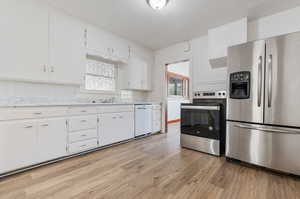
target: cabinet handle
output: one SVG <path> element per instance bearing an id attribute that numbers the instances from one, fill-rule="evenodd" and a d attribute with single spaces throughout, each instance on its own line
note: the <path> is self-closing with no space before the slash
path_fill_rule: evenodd
<path id="1" fill-rule="evenodd" d="M 52 65 L 51 67 L 51 71 L 53 74 L 54 70 L 54 67 Z"/>
<path id="2" fill-rule="evenodd" d="M 120 119 L 123 119 L 123 116 L 119 116 Z"/>
<path id="3" fill-rule="evenodd" d="M 88 111 L 84 110 L 81 110 L 82 113 L 86 113 Z"/>
<path id="4" fill-rule="evenodd" d="M 33 114 L 35 115 L 42 115 L 42 112 L 37 112 L 35 113 Z"/>
<path id="5" fill-rule="evenodd" d="M 87 135 L 86 134 L 82 134 L 81 137 L 86 137 Z"/>
<path id="6" fill-rule="evenodd" d="M 87 122 L 87 120 L 81 120 L 82 124 L 83 123 Z"/>
<path id="7" fill-rule="evenodd" d="M 117 119 L 117 117 L 112 117 L 112 119 Z"/>
<path id="8" fill-rule="evenodd" d="M 43 72 L 47 72 L 47 68 L 46 65 L 43 65 Z"/>
<path id="9" fill-rule="evenodd" d="M 50 125 L 46 124 L 44 124 L 40 126 L 44 127 L 48 127 Z"/>
<path id="10" fill-rule="evenodd" d="M 33 128 L 33 126 L 26 126 L 23 128 L 30 129 L 28 128 Z"/>

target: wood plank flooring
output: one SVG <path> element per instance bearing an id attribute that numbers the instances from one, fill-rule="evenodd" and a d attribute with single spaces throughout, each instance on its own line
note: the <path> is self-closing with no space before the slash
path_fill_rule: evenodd
<path id="1" fill-rule="evenodd" d="M 251 168 L 227 161 L 223 158 L 218 158 L 201 153 L 180 148 L 178 128 L 175 123 L 170 129 L 170 133 L 166 135 L 162 134 L 139 140 L 126 144 L 110 148 L 36 169 L 20 174 L 5 178 L 0 180 L 0 199 L 68 199 L 105 199 L 147 199 L 227 199 L 300 199 L 300 178 L 276 174 L 255 168 Z"/>

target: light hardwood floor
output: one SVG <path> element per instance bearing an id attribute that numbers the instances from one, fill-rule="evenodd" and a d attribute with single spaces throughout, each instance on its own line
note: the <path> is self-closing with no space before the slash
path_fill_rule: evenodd
<path id="1" fill-rule="evenodd" d="M 0 199 L 11 198 L 15 199 L 32 198 L 46 199 L 50 198 L 65 199 L 71 198 L 78 199 L 107 198 L 119 199 L 141 199 L 145 198 L 154 199 L 203 199 L 293 199 L 300 198 L 300 178 L 276 174 L 255 168 L 251 168 L 227 161 L 223 158 L 218 158 L 201 153 L 180 148 L 179 135 L 177 125 L 171 125 L 170 133 L 166 135 L 162 134 L 154 136 L 89 154 L 50 165 L 0 180 Z"/>

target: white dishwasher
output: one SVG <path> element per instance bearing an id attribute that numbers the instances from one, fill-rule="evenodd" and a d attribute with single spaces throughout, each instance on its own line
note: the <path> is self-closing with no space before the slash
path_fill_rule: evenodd
<path id="1" fill-rule="evenodd" d="M 151 133 L 152 131 L 152 105 L 135 105 L 135 137 L 136 137 Z"/>

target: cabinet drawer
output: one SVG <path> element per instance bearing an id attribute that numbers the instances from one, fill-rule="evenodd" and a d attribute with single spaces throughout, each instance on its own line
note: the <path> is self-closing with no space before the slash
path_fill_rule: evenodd
<path id="1" fill-rule="evenodd" d="M 112 113 L 129 112 L 134 112 L 134 106 L 132 105 L 116 105 L 112 106 L 104 106 L 98 107 L 98 112 L 101 113 Z"/>
<path id="2" fill-rule="evenodd" d="M 86 107 L 73 107 L 69 108 L 68 113 L 70 115 L 78 115 L 93 114 L 97 114 L 97 108 L 94 106 L 88 107 L 88 106 Z"/>
<path id="3" fill-rule="evenodd" d="M 96 129 L 97 127 L 97 117 L 96 115 L 92 115 L 90 116 L 83 116 L 73 117 L 69 119 L 69 131 L 77 131 L 91 129 Z"/>
<path id="4" fill-rule="evenodd" d="M 68 149 L 69 153 L 76 153 L 85 151 L 95 148 L 99 147 L 98 146 L 97 139 L 90 139 L 92 140 L 88 140 L 74 143 L 69 145 Z"/>
<path id="5" fill-rule="evenodd" d="M 33 119 L 38 118 L 36 119 L 48 117 L 65 116 L 67 113 L 67 108 L 63 107 L 56 107 L 38 108 L 34 107 L 24 108 L 19 107 L 17 108 L 4 108 L 0 109 L 0 121 L 9 120 L 28 119 Z"/>
<path id="6" fill-rule="evenodd" d="M 98 134 L 97 136 L 97 129 L 90 129 L 92 130 L 87 130 L 83 131 L 75 132 L 69 134 L 69 143 L 73 143 L 76 142 L 90 139 L 97 138 Z"/>

